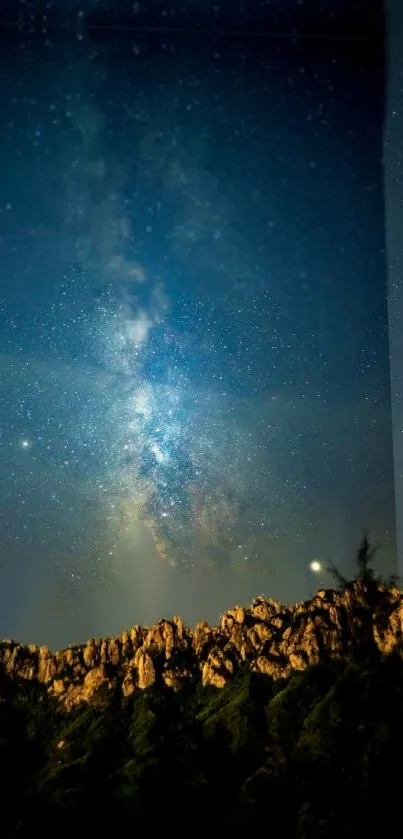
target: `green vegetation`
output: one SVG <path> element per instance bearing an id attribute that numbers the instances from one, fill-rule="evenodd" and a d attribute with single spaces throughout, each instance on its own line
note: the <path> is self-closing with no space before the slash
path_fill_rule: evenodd
<path id="1" fill-rule="evenodd" d="M 165 832 L 174 836 L 213 835 L 225 829 L 262 832 L 300 839 L 385 835 L 395 827 L 395 810 L 402 781 L 403 733 L 403 661 L 399 650 L 385 657 L 371 653 L 337 662 L 324 659 L 322 663 L 279 681 L 251 671 L 246 663 L 224 689 L 203 688 L 200 682 L 191 682 L 179 693 L 160 685 L 123 698 L 119 690 L 90 706 L 83 704 L 68 714 L 36 683 L 11 679 L 0 670 L 0 758 L 3 769 L 0 835 L 25 839 L 37 834 L 42 837 L 115 835 L 136 836 L 141 830 Z M 358 567 L 370 590 L 376 579 L 370 569 L 369 541 L 361 544 Z M 374 606 L 371 595 L 363 607 L 369 610 Z"/>
<path id="2" fill-rule="evenodd" d="M 243 669 L 223 690 L 196 688 L 185 696 L 166 689 L 150 689 L 123 700 L 113 697 L 102 706 L 80 708 L 67 715 L 38 690 L 35 696 L 21 684 L 2 683 L 8 695 L 0 707 L 0 753 L 4 774 L 0 824 L 4 837 L 79 835 L 108 830 L 135 830 L 142 825 L 183 835 L 191 829 L 210 833 L 223 828 L 259 829 L 265 823 L 268 833 L 279 825 L 283 837 L 378 835 L 392 827 L 396 797 L 402 780 L 403 728 L 403 663 L 397 654 L 369 666 L 336 661 L 295 674 L 285 682 L 274 683 L 270 678 Z"/>

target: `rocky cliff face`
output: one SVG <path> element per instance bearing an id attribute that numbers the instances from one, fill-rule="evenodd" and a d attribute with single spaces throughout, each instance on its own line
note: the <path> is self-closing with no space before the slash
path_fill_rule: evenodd
<path id="1" fill-rule="evenodd" d="M 0 667 L 12 679 L 38 681 L 69 710 L 81 702 L 92 702 L 115 690 L 126 696 L 155 684 L 178 690 L 189 680 L 202 680 L 203 685 L 223 687 L 242 664 L 247 663 L 252 670 L 267 674 L 276 679 L 288 677 L 293 670 L 302 670 L 326 658 L 342 658 L 365 646 L 386 655 L 396 649 L 400 650 L 403 627 L 403 593 L 378 583 L 371 586 L 354 580 L 342 595 L 332 590 L 318 591 L 312 600 L 290 606 L 260 596 L 253 601 L 249 608 L 237 607 L 222 614 L 221 626 L 211 627 L 205 622 L 199 622 L 193 630 L 184 625 L 182 619 L 162 620 L 153 627 L 136 626 L 116 637 L 90 640 L 85 644 L 53 653 L 46 646 L 22 645 L 12 641 L 0 641 Z"/>

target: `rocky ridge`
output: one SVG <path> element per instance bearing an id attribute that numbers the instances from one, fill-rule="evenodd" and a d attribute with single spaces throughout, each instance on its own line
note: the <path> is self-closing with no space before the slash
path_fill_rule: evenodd
<path id="1" fill-rule="evenodd" d="M 378 582 L 371 585 L 355 580 L 347 585 L 342 594 L 332 590 L 319 590 L 311 600 L 288 606 L 262 596 L 257 597 L 248 608 L 236 607 L 225 612 L 220 625 L 211 627 L 202 620 L 192 630 L 178 617 L 162 620 L 153 626 L 136 626 L 116 637 L 90 640 L 86 643 L 53 653 L 47 646 L 23 645 L 10 640 L 0 642 L 0 670 L 12 679 L 36 681 L 45 687 L 49 695 L 56 697 L 68 711 L 82 702 L 93 702 L 116 690 L 126 696 L 153 685 L 163 685 L 179 691 L 187 682 L 201 680 L 203 685 L 222 688 L 245 662 L 254 671 L 265 673 L 276 679 L 287 678 L 293 670 L 302 670 L 327 658 L 342 658 L 365 646 L 386 655 L 397 649 L 400 653 L 403 628 L 403 593 Z"/>

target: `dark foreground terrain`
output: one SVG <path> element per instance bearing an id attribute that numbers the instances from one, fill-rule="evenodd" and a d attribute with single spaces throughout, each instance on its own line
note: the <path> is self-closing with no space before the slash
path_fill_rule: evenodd
<path id="1" fill-rule="evenodd" d="M 25 647 L 11 641 L 0 643 L 0 756 L 2 769 L 0 835 L 6 837 L 135 836 L 146 830 L 148 835 L 198 836 L 234 836 L 250 830 L 280 837 L 378 837 L 399 827 L 399 805 L 403 787 L 403 654 L 402 650 L 403 594 L 395 587 L 381 583 L 365 567 L 359 578 L 339 589 L 319 592 L 311 601 L 290 607 L 260 597 L 247 609 L 237 608 L 224 614 L 220 628 L 200 624 L 191 631 L 178 619 L 162 621 L 154 627 L 135 627 L 118 638 L 95 640 L 53 655 L 47 648 Z"/>

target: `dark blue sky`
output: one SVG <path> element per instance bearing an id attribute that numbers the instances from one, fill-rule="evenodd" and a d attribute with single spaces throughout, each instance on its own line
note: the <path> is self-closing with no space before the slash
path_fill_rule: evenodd
<path id="1" fill-rule="evenodd" d="M 392 571 L 395 563 L 394 502 L 386 292 L 382 155 L 383 93 L 382 55 L 371 45 L 129 35 L 79 40 L 55 30 L 41 35 L 24 31 L 6 47 L 8 74 L 1 91 L 2 163 L 0 214 L 1 382 L 0 544 L 2 559 L 0 634 L 55 644 L 110 632 L 175 611 L 193 622 L 262 591 L 287 600 L 304 597 L 316 586 L 308 567 L 313 558 L 336 562 L 346 571 L 364 525 L 383 543 L 379 554 L 381 567 Z"/>
<path id="2" fill-rule="evenodd" d="M 76 24 L 79 32 L 83 31 L 83 18 L 87 26 L 107 30 L 109 40 L 113 39 L 114 32 L 138 26 L 150 27 L 154 30 L 161 28 L 183 28 L 196 30 L 202 27 L 216 30 L 250 32 L 260 35 L 263 31 L 287 36 L 291 33 L 310 34 L 332 37 L 369 37 L 383 27 L 383 4 L 377 0 L 340 0 L 336 3 L 326 2 L 322 0 L 233 0 L 202 0 L 179 0 L 168 5 L 162 0 L 120 0 L 119 5 L 106 0 L 47 0 L 0 0 L 1 20 L 23 22 L 30 26 L 34 24 L 44 27 L 58 24 L 74 28 Z"/>

